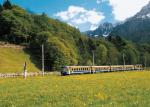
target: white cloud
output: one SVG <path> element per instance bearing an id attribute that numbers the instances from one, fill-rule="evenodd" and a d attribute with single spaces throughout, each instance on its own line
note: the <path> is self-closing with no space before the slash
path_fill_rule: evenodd
<path id="1" fill-rule="evenodd" d="M 133 16 L 142 9 L 142 7 L 146 5 L 149 1 L 150 0 L 109 0 L 109 5 L 111 5 L 113 9 L 113 13 L 115 17 L 115 19 L 121 21 L 125 20 L 125 19 Z"/>
<path id="2" fill-rule="evenodd" d="M 96 3 L 99 4 L 101 3 L 101 0 L 97 0 Z"/>
<path id="3" fill-rule="evenodd" d="M 107 0 L 96 0 L 96 3 L 98 4 L 109 1 Z"/>
<path id="4" fill-rule="evenodd" d="M 91 25 L 90 30 L 96 30 L 94 29 L 98 28 L 98 25 Z"/>
<path id="5" fill-rule="evenodd" d="M 81 24 L 85 24 L 86 27 L 86 23 L 87 24 L 91 25 L 88 27 L 93 28 L 93 26 L 98 26 L 101 21 L 105 18 L 102 12 L 98 12 L 94 9 L 92 10 L 88 10 L 82 7 L 76 6 L 70 6 L 69 5 L 68 10 L 56 13 L 55 16 L 68 23 L 75 26 L 80 26 Z"/>

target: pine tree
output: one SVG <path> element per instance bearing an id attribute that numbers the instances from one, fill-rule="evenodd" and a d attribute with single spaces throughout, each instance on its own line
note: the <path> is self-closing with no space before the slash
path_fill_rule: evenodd
<path id="1" fill-rule="evenodd" d="M 3 8 L 6 9 L 11 9 L 12 7 L 12 5 L 10 1 L 9 0 L 5 0 L 3 4 Z"/>
<path id="2" fill-rule="evenodd" d="M 43 17 L 47 17 L 47 14 L 43 12 L 42 15 Z"/>
<path id="3" fill-rule="evenodd" d="M 4 11 L 3 10 L 3 7 L 0 3 L 0 12 Z"/>

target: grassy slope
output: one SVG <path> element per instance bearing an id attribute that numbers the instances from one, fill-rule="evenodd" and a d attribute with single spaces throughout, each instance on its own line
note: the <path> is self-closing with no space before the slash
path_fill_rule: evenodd
<path id="1" fill-rule="evenodd" d="M 150 79 L 150 72 L 118 72 L 114 73 L 106 73 L 89 75 L 85 75 L 69 76 L 63 77 L 54 75 L 50 76 L 41 77 L 27 78 L 26 80 L 21 78 L 9 79 L 0 79 L 0 107 L 8 106 L 21 107 L 85 107 L 102 107 L 100 106 L 107 107 L 150 107 L 150 87 L 149 83 Z"/>
<path id="2" fill-rule="evenodd" d="M 21 72 L 23 71 L 23 67 L 25 60 L 27 63 L 29 73 L 30 72 L 34 72 L 39 71 L 37 67 L 33 64 L 30 58 L 30 55 L 29 55 L 22 50 L 23 49 L 8 48 L 4 48 L 0 47 L 0 73 L 4 73 L 15 72 Z"/>

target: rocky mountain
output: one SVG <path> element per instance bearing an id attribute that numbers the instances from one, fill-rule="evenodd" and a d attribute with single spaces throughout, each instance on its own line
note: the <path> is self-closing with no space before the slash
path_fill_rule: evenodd
<path id="1" fill-rule="evenodd" d="M 143 7 L 142 10 L 135 15 L 134 18 L 141 18 L 145 19 L 146 18 L 150 18 L 150 1 L 149 4 Z"/>
<path id="2" fill-rule="evenodd" d="M 91 31 L 87 31 L 86 34 L 90 36 L 104 36 L 104 37 L 108 36 L 113 29 L 113 27 L 112 23 L 109 23 L 107 22 L 102 24 L 95 30 Z"/>
<path id="3" fill-rule="evenodd" d="M 139 12 L 134 16 L 130 18 L 123 23 L 115 27 L 114 28 L 112 32 L 110 33 L 110 37 L 111 36 L 115 35 L 120 36 L 124 38 L 132 41 L 136 43 L 145 43 L 145 42 L 149 43 L 150 39 L 150 3 L 148 4 L 142 8 L 140 12 Z"/>

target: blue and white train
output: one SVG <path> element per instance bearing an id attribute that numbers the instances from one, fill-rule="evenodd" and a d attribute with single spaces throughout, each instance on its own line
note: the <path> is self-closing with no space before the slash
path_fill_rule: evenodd
<path id="1" fill-rule="evenodd" d="M 105 66 L 67 66 L 63 67 L 62 72 L 61 70 L 61 75 L 65 75 L 78 74 L 87 74 L 101 72 L 107 72 L 122 71 L 126 71 L 139 70 L 143 70 L 143 66 L 140 64 L 136 65 L 119 65 Z"/>

